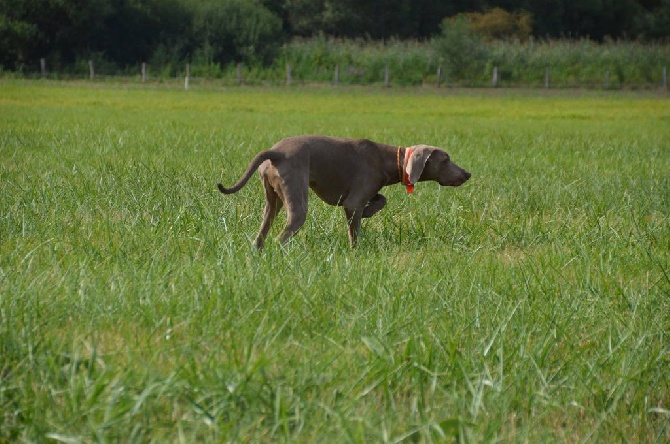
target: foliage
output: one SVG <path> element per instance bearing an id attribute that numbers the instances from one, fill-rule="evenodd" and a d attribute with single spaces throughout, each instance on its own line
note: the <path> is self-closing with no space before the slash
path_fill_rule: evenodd
<path id="1" fill-rule="evenodd" d="M 446 73 L 451 80 L 460 80 L 478 78 L 482 76 L 488 56 L 487 48 L 484 44 L 480 36 L 475 33 L 469 20 L 463 16 L 458 16 L 452 19 L 445 19 L 442 24 L 442 34 L 433 41 L 434 48 L 442 63 Z"/>
<path id="2" fill-rule="evenodd" d="M 550 82 L 555 85 L 570 86 L 604 86 L 612 88 L 624 87 L 628 85 L 647 86 L 657 86 L 661 84 L 662 68 L 670 56 L 670 45 L 646 45 L 635 42 L 619 42 L 609 41 L 601 45 L 590 40 L 570 41 L 562 41 L 536 42 L 532 41 L 525 45 L 497 42 L 490 45 L 489 73 L 493 66 L 497 66 L 503 82 L 514 85 L 543 85 L 545 68 L 550 69 Z"/>
<path id="3" fill-rule="evenodd" d="M 52 0 L 0 0 L 0 53 L 3 67 L 17 69 L 29 63 L 36 64 L 39 57 L 49 57 L 52 65 L 67 65 L 73 63 L 78 55 L 86 51 L 89 42 L 99 30 L 110 11 L 108 0 L 83 0 L 79 2 L 67 2 Z"/>
<path id="4" fill-rule="evenodd" d="M 389 67 L 392 85 L 437 84 L 437 66 L 441 67 L 451 85 L 490 85 L 494 66 L 498 68 L 499 84 L 505 86 L 544 86 L 546 68 L 550 67 L 550 85 L 557 87 L 603 87 L 612 88 L 641 87 L 658 87 L 662 81 L 662 68 L 670 57 L 670 45 L 649 44 L 609 40 L 601 44 L 588 40 L 537 41 L 532 39 L 525 43 L 517 41 L 485 41 L 474 33 L 466 19 L 446 21 L 444 34 L 427 43 L 395 40 L 384 42 L 330 38 L 323 36 L 311 39 L 294 40 L 286 46 L 283 57 L 274 67 L 276 82 L 283 82 L 286 60 L 292 64 L 294 81 L 328 83 L 334 81 L 335 69 L 340 66 L 340 83 L 382 83 L 385 66 Z M 249 74 L 247 81 L 252 83 L 256 80 Z"/>
<path id="5" fill-rule="evenodd" d="M 441 18 L 451 14 L 455 11 L 454 6 L 447 2 L 436 0 L 387 0 L 382 3 L 376 0 L 312 0 L 310 1 L 284 1 L 282 7 L 286 14 L 286 25 L 292 35 L 308 37 L 324 33 L 335 37 L 386 39 L 426 38 L 437 31 Z"/>
<path id="6" fill-rule="evenodd" d="M 608 2 L 598 0 L 506 1 L 504 11 L 496 1 L 450 2 L 439 0 L 387 0 L 381 8 L 379 0 L 219 0 L 0 0 L 0 67 L 4 70 L 29 71 L 38 69 L 40 58 L 44 58 L 53 70 L 62 73 L 72 71 L 78 65 L 91 59 L 105 63 L 119 72 L 136 71 L 139 63 L 150 62 L 157 71 L 175 73 L 177 65 L 192 62 L 202 65 L 205 72 L 222 72 L 228 63 L 242 61 L 250 65 L 266 66 L 276 59 L 283 44 L 295 37 L 310 38 L 326 35 L 331 37 L 370 41 L 407 40 L 424 42 L 444 32 L 443 20 L 464 14 L 470 18 L 474 31 L 488 40 L 516 38 L 523 40 L 530 35 L 538 39 L 592 39 L 601 43 L 607 39 L 645 39 L 652 42 L 667 39 L 670 28 L 670 0 L 647 1 L 631 0 Z"/>
<path id="7" fill-rule="evenodd" d="M 649 9 L 643 9 L 641 13 L 637 14 L 632 17 L 633 26 L 630 34 L 646 40 L 655 39 L 660 39 L 667 42 L 670 36 L 668 35 L 670 27 L 670 0 L 660 0 L 652 3 L 657 7 Z"/>
<path id="8" fill-rule="evenodd" d="M 0 48 L 4 48 L 0 53 L 0 67 L 8 67 L 13 65 L 17 70 L 21 70 L 22 66 L 30 57 L 29 48 L 38 35 L 38 30 L 36 25 L 28 22 L 18 20 L 4 15 L 0 15 Z"/>
<path id="9" fill-rule="evenodd" d="M 470 22 L 472 32 L 489 40 L 510 40 L 517 39 L 525 41 L 529 38 L 532 33 L 532 20 L 531 16 L 528 12 L 524 11 L 516 13 L 511 13 L 500 8 L 495 8 L 483 13 L 467 13 L 462 15 Z"/>
<path id="10" fill-rule="evenodd" d="M 326 442 L 334 439 L 355 442 L 572 442 L 669 442 L 670 271 L 669 110 L 666 98 L 644 93 L 431 92 L 329 87 L 308 89 L 236 88 L 181 91 L 170 85 L 107 84 L 10 81 L 0 83 L 0 187 L 0 442 Z M 238 195 L 223 197 L 214 184 L 235 182 L 253 155 L 284 136 L 305 133 L 366 137 L 398 145 L 425 143 L 442 146 L 474 176 L 465 186 L 454 189 L 421 182 L 410 197 L 398 186 L 384 188 L 388 207 L 365 223 L 357 250 L 349 250 L 343 212 L 311 196 L 308 224 L 288 246 L 270 241 L 260 254 L 250 246 L 263 212 L 261 185 L 254 179 Z"/>
<path id="11" fill-rule="evenodd" d="M 390 81 L 397 85 L 420 85 L 425 79 L 426 73 L 434 74 L 437 69 L 437 63 L 430 46 L 410 41 L 391 40 L 386 42 L 359 40 L 345 40 L 328 38 L 321 36 L 317 38 L 292 41 L 285 49 L 285 61 L 291 64 L 295 78 L 299 81 L 314 81 L 328 83 L 336 81 L 336 69 L 339 69 L 339 82 L 346 84 L 361 84 L 380 83 L 384 81 L 385 71 L 388 66 L 390 77 Z"/>
<path id="12" fill-rule="evenodd" d="M 228 0 L 222 1 L 211 0 L 204 2 L 199 2 L 195 10 L 193 28 L 196 38 L 194 43 L 197 50 L 196 55 L 200 57 L 205 64 L 216 64 L 222 67 L 231 62 L 240 62 L 268 64 L 274 59 L 283 37 L 280 19 L 258 4 L 244 0 Z"/>

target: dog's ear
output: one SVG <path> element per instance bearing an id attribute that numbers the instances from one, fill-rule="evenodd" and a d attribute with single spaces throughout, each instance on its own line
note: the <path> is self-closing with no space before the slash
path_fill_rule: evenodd
<path id="1" fill-rule="evenodd" d="M 412 153 L 407 163 L 406 170 L 410 183 L 415 184 L 419 179 L 423 171 L 427 161 L 430 156 L 435 150 L 435 148 L 427 145 L 421 145 L 412 147 Z"/>

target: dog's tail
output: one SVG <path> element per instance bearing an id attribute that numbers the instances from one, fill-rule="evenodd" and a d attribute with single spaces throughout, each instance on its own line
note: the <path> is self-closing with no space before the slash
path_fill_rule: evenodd
<path id="1" fill-rule="evenodd" d="M 277 161 L 285 158 L 285 154 L 277 151 L 269 150 L 258 153 L 250 163 L 243 175 L 236 184 L 229 188 L 225 188 L 221 183 L 217 184 L 219 191 L 224 194 L 231 194 L 240 190 L 247 182 L 256 169 L 266 160 Z"/>

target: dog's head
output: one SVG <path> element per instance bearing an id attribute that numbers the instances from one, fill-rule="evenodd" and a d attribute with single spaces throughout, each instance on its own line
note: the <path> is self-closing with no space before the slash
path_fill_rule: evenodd
<path id="1" fill-rule="evenodd" d="M 443 186 L 459 186 L 466 182 L 471 176 L 469 172 L 452 162 L 448 154 L 442 149 L 426 145 L 418 145 L 412 147 L 412 153 L 407 163 L 406 170 L 410 182 L 414 184 L 420 181 L 434 180 Z"/>

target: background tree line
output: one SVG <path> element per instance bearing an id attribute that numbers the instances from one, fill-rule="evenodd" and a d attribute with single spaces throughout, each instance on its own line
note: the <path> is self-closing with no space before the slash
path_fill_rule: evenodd
<path id="1" fill-rule="evenodd" d="M 468 29 L 460 31 L 459 36 L 474 34 L 477 38 L 494 40 L 509 39 L 588 39 L 599 41 L 609 38 L 643 41 L 667 41 L 670 31 L 670 0 L 444 0 L 0 0 L 0 68 L 12 71 L 33 70 L 37 60 L 44 57 L 53 70 L 68 70 L 90 59 L 107 64 L 109 69 L 126 69 L 144 61 L 167 68 L 189 61 L 215 67 L 242 61 L 250 66 L 267 66 L 277 59 L 285 45 L 297 38 L 320 36 L 373 41 L 394 39 L 424 41 L 451 33 L 463 22 Z"/>

